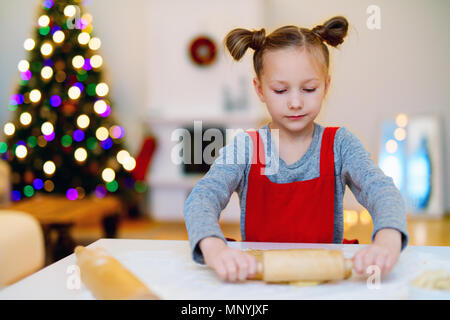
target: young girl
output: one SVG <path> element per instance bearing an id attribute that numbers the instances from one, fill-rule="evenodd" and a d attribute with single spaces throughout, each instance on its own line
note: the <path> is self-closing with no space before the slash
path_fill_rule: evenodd
<path id="1" fill-rule="evenodd" d="M 243 241 L 326 243 L 347 243 L 343 238 L 343 195 L 347 184 L 358 200 L 370 213 L 374 223 L 374 227 L 371 245 L 358 251 L 353 257 L 354 269 L 357 273 L 364 273 L 369 265 L 377 265 L 384 275 L 390 271 L 408 242 L 404 202 L 392 179 L 384 175 L 357 138 L 345 128 L 326 128 L 314 122 L 321 109 L 322 103 L 330 85 L 328 44 L 334 47 L 342 43 L 347 33 L 348 23 L 344 17 L 337 16 L 311 30 L 294 26 L 283 26 L 267 36 L 264 29 L 257 31 L 234 29 L 225 38 L 226 46 L 234 59 L 239 60 L 249 48 L 255 50 L 253 60 L 256 76 L 253 82 L 257 95 L 266 106 L 272 120 L 257 131 L 239 132 L 230 144 L 226 144 L 206 175 L 196 184 L 185 203 L 184 214 L 194 261 L 207 264 L 224 280 L 230 281 L 243 280 L 254 275 L 256 271 L 256 259 L 251 255 L 237 249 L 229 247 L 218 223 L 221 211 L 225 208 L 233 192 L 238 191 L 241 209 L 241 235 Z M 272 169 L 277 164 L 275 172 L 268 172 L 269 164 Z M 243 158 L 247 161 L 229 161 Z"/>

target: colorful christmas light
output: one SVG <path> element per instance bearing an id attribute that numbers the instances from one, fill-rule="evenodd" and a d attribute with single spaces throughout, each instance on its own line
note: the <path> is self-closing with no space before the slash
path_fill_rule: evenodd
<path id="1" fill-rule="evenodd" d="M 41 179 L 37 178 L 33 180 L 33 185 L 35 189 L 36 190 L 40 190 L 44 187 L 44 183 Z"/>
<path id="2" fill-rule="evenodd" d="M 14 134 L 15 132 L 15 127 L 13 123 L 9 122 L 4 125 L 4 131 L 5 135 L 10 136 Z"/>
<path id="3" fill-rule="evenodd" d="M 49 9 L 52 8 L 53 4 L 54 6 L 54 1 L 52 0 L 44 0 L 43 5 L 43 6 L 45 9 Z"/>
<path id="4" fill-rule="evenodd" d="M 66 17 L 71 17 L 75 15 L 77 10 L 76 10 L 75 6 L 71 5 L 69 5 L 65 7 L 63 12 Z"/>
<path id="5" fill-rule="evenodd" d="M 102 186 L 97 186 L 94 193 L 95 193 L 95 196 L 99 198 L 103 198 L 105 197 L 107 193 L 106 189 Z"/>
<path id="6" fill-rule="evenodd" d="M 43 170 L 47 175 L 51 175 L 55 173 L 56 167 L 53 161 L 46 161 L 43 166 Z"/>
<path id="7" fill-rule="evenodd" d="M 35 103 L 39 101 L 40 101 L 41 97 L 41 93 L 38 89 L 34 89 L 30 92 L 29 97 L 30 101 L 35 102 Z"/>
<path id="8" fill-rule="evenodd" d="M 81 55 L 77 55 L 73 57 L 72 62 L 73 67 L 79 69 L 77 68 L 81 68 L 84 64 L 84 59 Z"/>
<path id="9" fill-rule="evenodd" d="M 20 72 L 24 72 L 28 70 L 30 66 L 29 62 L 26 60 L 20 60 L 18 64 L 18 69 Z"/>
<path id="10" fill-rule="evenodd" d="M 31 114 L 27 112 L 23 112 L 20 116 L 20 118 L 19 118 L 22 125 L 27 126 L 31 123 L 32 119 L 32 118 Z"/>
<path id="11" fill-rule="evenodd" d="M 28 152 L 26 147 L 22 145 L 21 145 L 17 146 L 17 147 L 15 151 L 16 156 L 21 159 L 22 159 L 26 157 Z"/>
<path id="12" fill-rule="evenodd" d="M 41 77 L 46 80 L 50 79 L 52 77 L 53 73 L 53 69 L 51 67 L 47 66 L 46 66 L 41 69 Z"/>
<path id="13" fill-rule="evenodd" d="M 105 83 L 100 83 L 96 86 L 95 90 L 96 94 L 101 97 L 106 96 L 108 94 L 109 90 L 109 88 L 107 84 Z"/>
<path id="14" fill-rule="evenodd" d="M 113 143 L 112 139 L 108 137 L 108 138 L 100 142 L 101 147 L 106 150 L 110 149 L 113 145 Z"/>
<path id="15" fill-rule="evenodd" d="M 66 197 L 70 200 L 76 200 L 78 197 L 78 192 L 75 188 L 71 188 L 67 190 Z"/>
<path id="16" fill-rule="evenodd" d="M 30 51 L 34 49 L 35 45 L 35 41 L 33 39 L 29 38 L 24 41 L 24 49 L 28 51 Z"/>
<path id="17" fill-rule="evenodd" d="M 106 140 L 108 138 L 109 134 L 108 130 L 104 127 L 101 127 L 96 130 L 96 138 L 100 141 Z"/>
<path id="18" fill-rule="evenodd" d="M 53 46 L 49 43 L 47 42 L 43 44 L 40 49 L 41 54 L 46 57 L 52 54 L 53 50 Z"/>
<path id="19" fill-rule="evenodd" d="M 55 43 L 59 43 L 58 44 L 63 42 L 65 38 L 64 32 L 60 30 L 56 30 L 53 34 L 52 38 Z"/>
<path id="20" fill-rule="evenodd" d="M 104 118 L 109 116 L 111 113 L 111 109 L 109 105 L 107 105 L 106 108 L 106 110 L 102 113 L 99 115 Z"/>
<path id="21" fill-rule="evenodd" d="M 58 95 L 54 95 L 50 97 L 50 101 L 49 101 L 52 107 L 56 107 L 60 106 L 62 101 L 61 99 Z"/>
<path id="22" fill-rule="evenodd" d="M 91 50 L 98 50 L 101 46 L 101 40 L 98 38 L 96 37 L 92 37 L 94 38 L 91 38 L 88 45 Z"/>
<path id="23" fill-rule="evenodd" d="M 31 71 L 30 70 L 26 70 L 26 71 L 21 73 L 20 75 L 21 79 L 27 81 L 31 79 L 32 75 Z"/>
<path id="24" fill-rule="evenodd" d="M 84 162 L 87 158 L 87 151 L 85 149 L 80 147 L 81 148 L 76 149 L 74 153 L 74 155 L 75 159 L 79 162 Z"/>
<path id="25" fill-rule="evenodd" d="M 73 132 L 73 140 L 77 141 L 78 142 L 83 141 L 85 137 L 85 135 L 83 131 L 79 129 L 78 129 Z"/>
<path id="26" fill-rule="evenodd" d="M 81 114 L 77 119 L 77 124 L 79 128 L 84 129 L 88 127 L 90 122 L 90 120 L 88 116 L 85 114 Z"/>

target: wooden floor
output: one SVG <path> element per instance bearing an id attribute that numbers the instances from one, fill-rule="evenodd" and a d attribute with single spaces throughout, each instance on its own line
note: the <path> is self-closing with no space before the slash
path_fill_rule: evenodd
<path id="1" fill-rule="evenodd" d="M 188 238 L 184 222 L 164 222 L 152 221 L 145 218 L 122 220 L 119 226 L 119 230 L 118 237 L 126 239 L 144 239 L 167 240 L 187 240 Z M 409 216 L 407 220 L 407 226 L 410 239 L 409 245 L 450 246 L 450 214 L 442 218 L 437 219 L 413 217 Z M 371 241 L 372 230 L 373 230 L 372 222 L 361 217 L 356 219 L 351 219 L 351 214 L 344 216 L 344 237 L 348 239 L 357 238 L 361 244 L 369 244 Z M 86 225 L 76 227 L 72 230 L 72 234 L 77 243 L 86 245 L 98 239 L 103 237 L 102 231 L 100 226 Z M 225 236 L 237 240 L 241 240 L 239 224 L 221 224 L 222 229 Z"/>

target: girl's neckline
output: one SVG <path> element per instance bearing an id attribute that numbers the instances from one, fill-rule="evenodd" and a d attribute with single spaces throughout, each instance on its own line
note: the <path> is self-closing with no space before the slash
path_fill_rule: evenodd
<path id="1" fill-rule="evenodd" d="M 319 137 L 319 125 L 314 122 L 313 137 L 309 146 L 306 152 L 303 156 L 293 163 L 288 166 L 283 159 L 279 155 L 276 144 L 273 141 L 271 135 L 271 131 L 268 123 L 263 126 L 262 129 L 268 129 L 268 135 L 267 133 L 268 140 L 266 145 L 269 146 L 270 144 L 270 148 L 274 157 L 278 157 L 280 165 L 288 169 L 293 169 L 298 167 L 302 165 L 307 162 L 312 155 L 316 148 L 318 143 Z M 267 149 L 266 154 L 267 156 Z"/>

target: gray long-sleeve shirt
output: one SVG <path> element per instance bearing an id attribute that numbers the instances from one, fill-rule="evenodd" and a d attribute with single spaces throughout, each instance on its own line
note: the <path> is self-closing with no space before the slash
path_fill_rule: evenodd
<path id="1" fill-rule="evenodd" d="M 364 147 L 357 137 L 343 126 L 337 130 L 334 142 L 335 178 L 335 205 L 333 243 L 342 243 L 344 230 L 343 219 L 343 198 L 346 185 L 350 188 L 359 203 L 365 207 L 371 215 L 374 225 L 372 239 L 379 230 L 385 228 L 392 228 L 398 230 L 402 235 L 402 250 L 407 246 L 408 240 L 406 221 L 405 203 L 399 191 L 395 186 L 391 177 L 386 176 L 371 158 L 369 153 Z M 245 215 L 247 188 L 253 149 L 251 138 L 247 133 L 240 131 L 233 140 L 220 150 L 220 154 L 204 177 L 196 184 L 185 202 L 184 211 L 185 221 L 194 261 L 200 263 L 204 263 L 204 259 L 198 244 L 201 239 L 212 236 L 220 238 L 226 241 L 218 222 L 222 210 L 226 207 L 233 192 L 237 192 L 240 200 L 241 216 L 240 223 L 242 240 L 245 241 Z M 269 125 L 265 125 L 258 130 L 263 141 L 266 161 L 266 175 L 273 183 L 287 183 L 313 179 L 318 177 L 320 172 L 320 155 L 322 135 L 325 128 L 314 122 L 313 139 L 306 153 L 293 164 L 288 165 L 280 158 L 275 144 L 270 132 Z"/>

